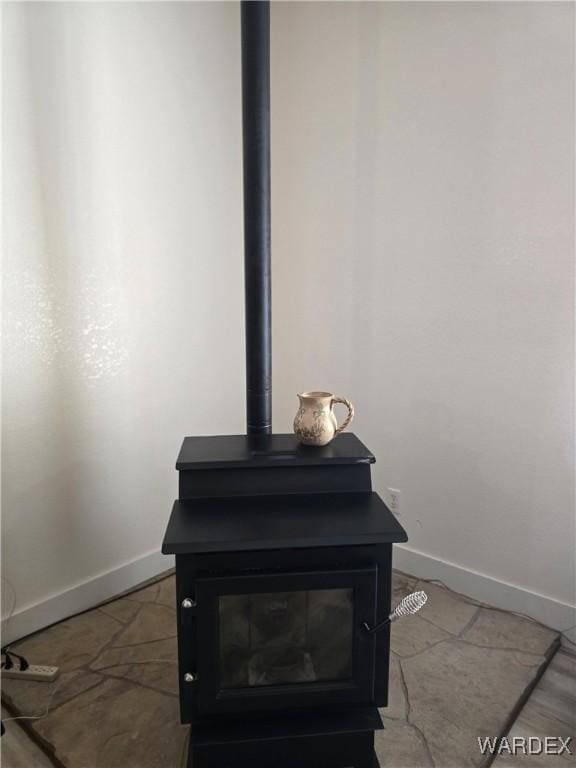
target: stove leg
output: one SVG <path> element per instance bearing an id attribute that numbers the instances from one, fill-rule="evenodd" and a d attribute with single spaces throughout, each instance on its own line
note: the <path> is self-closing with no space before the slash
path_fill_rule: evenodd
<path id="1" fill-rule="evenodd" d="M 187 768 L 342 768 L 350 766 L 354 768 L 381 768 L 374 749 L 374 733 L 370 731 L 310 735 L 294 737 L 290 735 L 277 739 L 269 739 L 257 736 L 238 742 L 217 741 L 212 737 L 210 741 L 203 741 L 197 725 L 190 738 Z"/>
<path id="2" fill-rule="evenodd" d="M 374 751 L 367 759 L 358 764 L 356 768 L 380 768 L 380 764 L 377 757 Z"/>

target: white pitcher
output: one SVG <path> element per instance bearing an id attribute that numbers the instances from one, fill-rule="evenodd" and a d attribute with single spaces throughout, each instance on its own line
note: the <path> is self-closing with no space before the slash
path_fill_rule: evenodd
<path id="1" fill-rule="evenodd" d="M 354 416 L 354 408 L 351 402 L 344 398 L 336 396 L 332 393 L 320 391 L 310 391 L 298 395 L 300 402 L 300 406 L 294 421 L 294 431 L 300 442 L 306 445 L 323 446 L 327 444 L 338 434 L 348 427 Z M 333 408 L 336 403 L 340 403 L 346 406 L 348 410 L 348 415 L 342 425 L 338 426 Z"/>

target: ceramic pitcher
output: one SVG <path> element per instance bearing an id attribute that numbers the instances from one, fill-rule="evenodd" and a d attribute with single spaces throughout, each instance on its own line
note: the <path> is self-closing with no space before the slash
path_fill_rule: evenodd
<path id="1" fill-rule="evenodd" d="M 300 402 L 300 406 L 294 421 L 294 431 L 300 442 L 306 445 L 323 446 L 327 444 L 350 424 L 354 415 L 354 407 L 350 401 L 327 392 L 317 391 L 310 391 L 298 395 Z M 340 403 L 346 406 L 348 410 L 347 417 L 340 427 L 337 422 L 333 409 L 335 403 Z"/>

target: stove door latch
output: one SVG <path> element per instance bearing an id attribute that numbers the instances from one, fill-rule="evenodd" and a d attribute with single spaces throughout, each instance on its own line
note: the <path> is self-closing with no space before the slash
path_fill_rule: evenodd
<path id="1" fill-rule="evenodd" d="M 372 627 L 366 622 L 363 622 L 362 627 L 365 632 L 369 635 L 373 635 L 379 632 L 383 629 L 391 622 L 391 618 L 389 617 L 383 621 Z"/>

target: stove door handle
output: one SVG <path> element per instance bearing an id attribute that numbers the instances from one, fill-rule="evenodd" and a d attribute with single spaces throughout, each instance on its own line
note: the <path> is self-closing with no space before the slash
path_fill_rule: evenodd
<path id="1" fill-rule="evenodd" d="M 392 614 L 384 620 L 373 627 L 371 627 L 367 622 L 363 622 L 362 627 L 368 635 L 372 635 L 378 633 L 394 620 L 394 615 Z"/>

